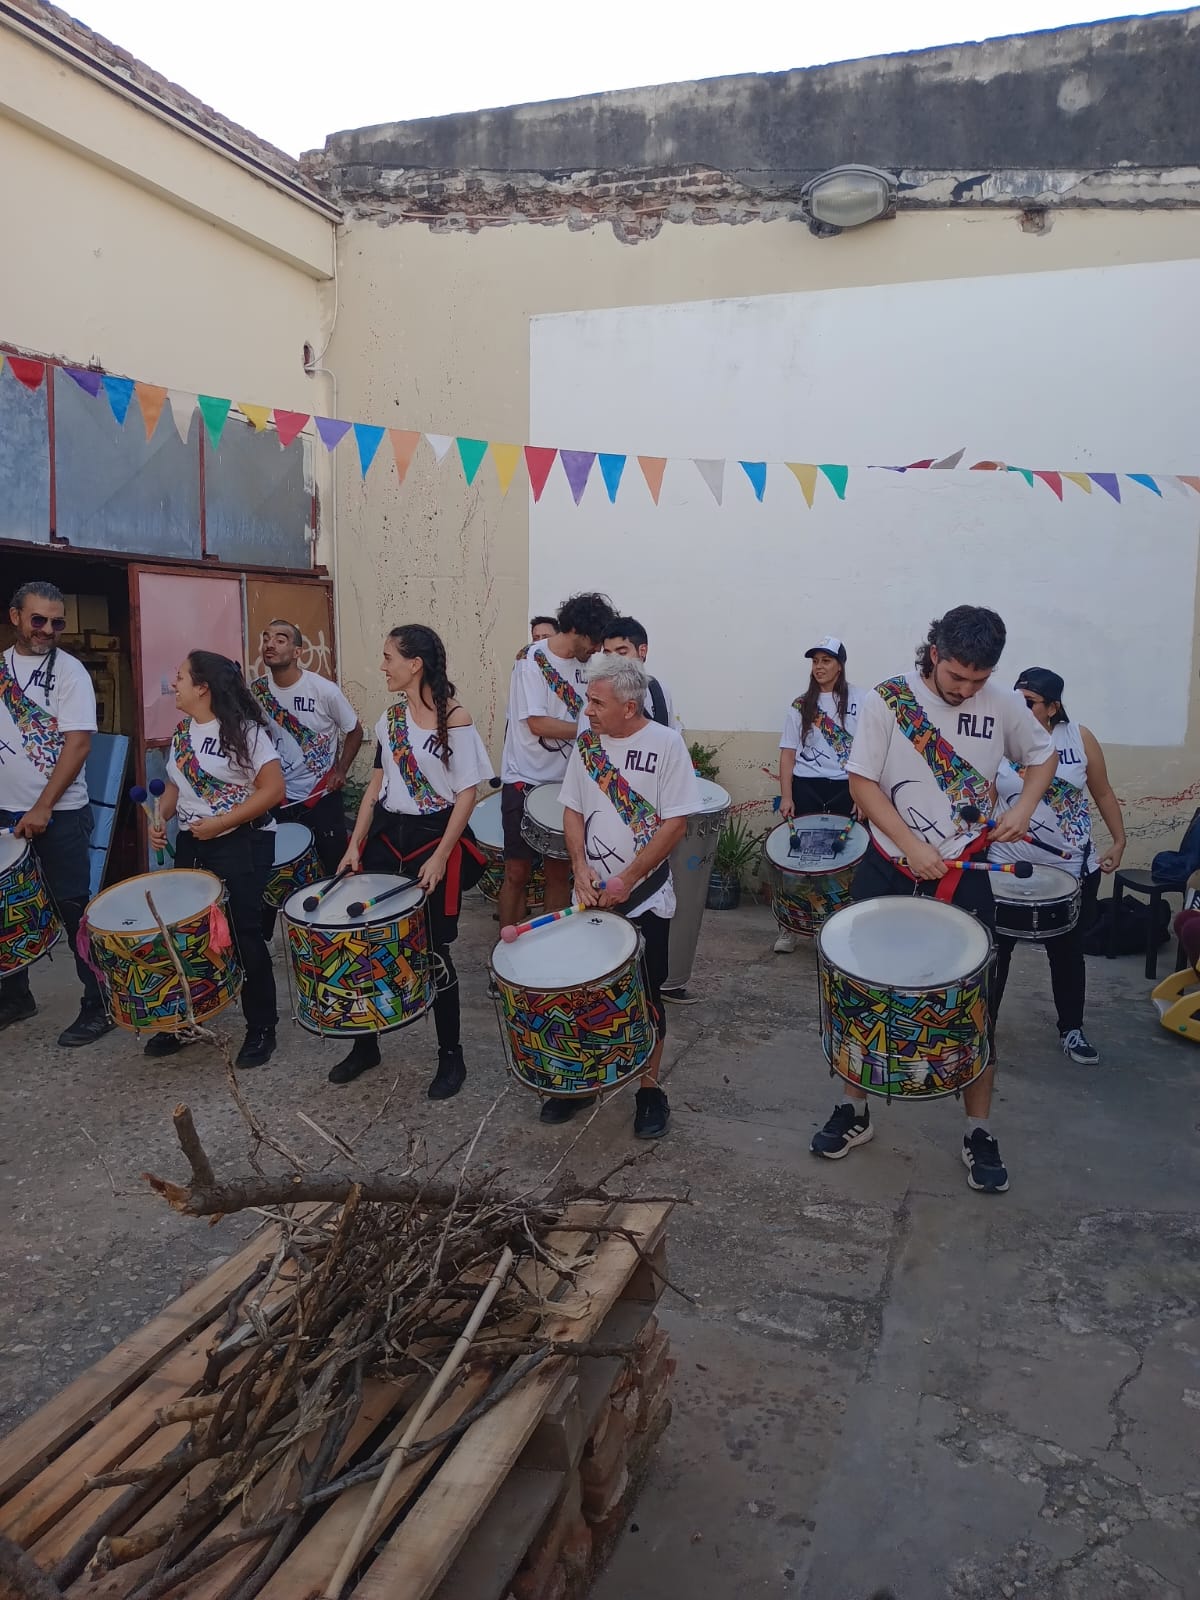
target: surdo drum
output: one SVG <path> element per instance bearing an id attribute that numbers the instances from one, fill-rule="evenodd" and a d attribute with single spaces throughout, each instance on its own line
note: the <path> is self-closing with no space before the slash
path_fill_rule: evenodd
<path id="1" fill-rule="evenodd" d="M 29 842 L 10 833 L 0 837 L 0 976 L 5 976 L 26 967 L 49 951 L 62 934 L 63 930 L 43 877 L 39 861 Z"/>
<path id="2" fill-rule="evenodd" d="M 677 904 L 670 928 L 668 973 L 665 987 L 676 988 L 686 986 L 692 971 L 718 839 L 728 815 L 732 797 L 720 786 L 705 779 L 697 779 L 702 801 L 701 810 L 688 816 L 685 835 L 670 853 L 671 872 Z"/>
<path id="3" fill-rule="evenodd" d="M 477 803 L 471 814 L 470 823 L 477 845 L 485 857 L 487 864 L 476 886 L 487 900 L 497 902 L 504 877 L 504 847 L 501 793 L 497 792 Z M 544 902 L 544 877 L 540 859 L 533 864 L 526 897 L 529 907 L 540 907 Z"/>
<path id="4" fill-rule="evenodd" d="M 1080 880 L 1063 868 L 1032 863 L 1032 874 L 1022 879 L 1007 873 L 994 875 L 992 880 L 996 932 L 1019 941 L 1041 942 L 1070 931 L 1077 925 L 1081 911 L 1082 887 Z"/>
<path id="5" fill-rule="evenodd" d="M 561 784 L 541 784 L 526 793 L 521 828 L 522 835 L 528 845 L 540 855 L 554 859 L 567 860 L 569 856 L 564 833 L 563 808 L 560 797 Z"/>
<path id="6" fill-rule="evenodd" d="M 274 831 L 274 866 L 263 895 L 264 903 L 269 907 L 278 909 L 295 889 L 315 884 L 327 876 L 322 862 L 315 846 L 312 832 L 301 823 L 285 822 L 277 825 Z"/>
<path id="7" fill-rule="evenodd" d="M 779 928 L 808 938 L 814 937 L 825 921 L 836 910 L 850 902 L 850 888 L 855 869 L 869 845 L 867 829 L 840 816 L 817 814 L 798 817 L 773 829 L 766 840 L 765 857 L 770 885 L 772 911 Z M 850 827 L 840 852 L 833 852 L 833 842 Z"/>
<path id="8" fill-rule="evenodd" d="M 849 1083 L 869 1093 L 908 1100 L 933 1098 L 962 1091 L 984 1071 L 990 1058 L 988 1034 L 988 987 L 993 955 L 992 938 L 984 924 L 957 907 L 927 898 L 886 896 L 854 903 L 830 915 L 817 937 L 820 1018 L 824 1053 L 832 1068 Z"/>

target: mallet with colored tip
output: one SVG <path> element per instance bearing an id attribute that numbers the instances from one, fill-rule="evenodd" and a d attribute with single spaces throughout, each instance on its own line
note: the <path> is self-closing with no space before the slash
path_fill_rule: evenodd
<path id="1" fill-rule="evenodd" d="M 967 859 L 952 859 L 944 861 L 947 869 L 972 870 L 996 873 L 1007 873 L 1019 878 L 1030 878 L 1033 873 L 1033 864 L 1026 861 L 1007 863 L 980 862 Z M 901 857 L 896 859 L 901 866 L 912 867 L 909 858 Z"/>
<path id="2" fill-rule="evenodd" d="M 511 943 L 525 933 L 548 926 L 580 912 L 593 908 L 586 908 L 580 904 L 575 904 L 558 911 L 545 914 L 517 925 L 508 925 L 500 929 L 500 936 L 503 942 Z M 624 894 L 624 884 L 618 876 L 598 883 L 594 887 L 602 891 L 607 889 L 616 894 Z"/>

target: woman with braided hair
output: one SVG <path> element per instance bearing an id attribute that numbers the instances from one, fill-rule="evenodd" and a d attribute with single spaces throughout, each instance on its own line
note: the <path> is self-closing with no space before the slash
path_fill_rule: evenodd
<path id="1" fill-rule="evenodd" d="M 378 744 L 374 766 L 341 867 L 413 876 L 426 894 L 437 974 L 433 1011 L 439 1050 L 437 1071 L 426 1092 L 432 1100 L 457 1095 L 467 1075 L 461 1046 L 458 982 L 449 947 L 456 940 L 461 891 L 476 884 L 486 864 L 468 827 L 478 785 L 493 778 L 493 769 L 479 735 L 448 677 L 445 647 L 437 633 L 422 624 L 408 624 L 393 629 L 384 641 L 382 669 L 389 692 L 402 697 L 381 716 L 375 728 Z M 330 1083 L 348 1083 L 381 1060 L 377 1035 L 363 1035 L 328 1075 Z"/>

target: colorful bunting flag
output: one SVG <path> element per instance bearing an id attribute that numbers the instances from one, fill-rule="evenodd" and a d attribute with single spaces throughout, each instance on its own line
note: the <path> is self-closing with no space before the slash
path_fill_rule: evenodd
<path id="1" fill-rule="evenodd" d="M 450 447 L 454 442 L 454 436 L 430 433 L 426 433 L 425 437 L 433 450 L 436 460 L 440 464 L 444 459 Z"/>
<path id="2" fill-rule="evenodd" d="M 142 416 L 147 442 L 152 439 L 157 428 L 167 397 L 167 388 L 138 381 L 135 385 L 135 393 Z"/>
<path id="3" fill-rule="evenodd" d="M 1143 486 L 1161 498 L 1162 494 L 1157 482 L 1151 475 L 1138 473 L 1127 474 L 1130 480 Z"/>
<path id="4" fill-rule="evenodd" d="M 657 506 L 659 502 L 667 458 L 638 455 L 638 462 L 653 502 Z"/>
<path id="5" fill-rule="evenodd" d="M 179 390 L 168 389 L 168 400 L 173 422 L 181 442 L 187 444 L 189 436 L 192 417 L 197 405 L 197 396 Z"/>
<path id="6" fill-rule="evenodd" d="M 556 448 L 525 445 L 524 451 L 531 488 L 535 503 L 539 501 L 558 452 Z"/>
<path id="7" fill-rule="evenodd" d="M 820 473 L 826 477 L 839 500 L 844 500 L 848 479 L 849 466 L 838 464 L 820 464 L 819 469 Z"/>
<path id="8" fill-rule="evenodd" d="M 1009 472 L 1016 473 L 1023 477 L 1027 484 L 1032 488 L 1034 475 L 1031 469 L 1026 469 L 1010 466 L 1005 469 Z"/>
<path id="9" fill-rule="evenodd" d="M 1121 500 L 1121 496 L 1118 476 L 1113 473 L 1093 473 L 1086 474 L 1092 481 L 1107 492 L 1118 504 Z"/>
<path id="10" fill-rule="evenodd" d="M 627 460 L 626 455 L 600 453 L 597 458 L 610 503 L 615 503 L 620 484 Z"/>
<path id="11" fill-rule="evenodd" d="M 319 436 L 328 451 L 333 451 L 350 430 L 351 426 L 349 422 L 327 417 L 315 416 L 314 423 Z"/>
<path id="12" fill-rule="evenodd" d="M 270 407 L 261 405 L 254 405 L 244 402 L 238 402 L 238 408 L 257 433 L 264 432 L 271 418 L 272 411 Z"/>
<path id="13" fill-rule="evenodd" d="M 365 479 L 386 431 L 382 426 L 354 423 L 353 428 L 359 458 L 361 477 Z"/>
<path id="14" fill-rule="evenodd" d="M 34 391 L 41 387 L 45 373 L 45 363 L 28 358 L 9 355 L 7 359 L 8 365 L 14 377 L 27 389 Z"/>
<path id="15" fill-rule="evenodd" d="M 399 483 L 403 485 L 422 435 L 417 431 L 390 429 L 389 434 L 393 449 Z"/>
<path id="16" fill-rule="evenodd" d="M 502 498 L 507 495 L 522 453 L 519 445 L 492 442 L 491 447 L 491 454 Z"/>
<path id="17" fill-rule="evenodd" d="M 98 396 L 103 380 L 103 375 L 99 372 L 71 367 L 64 367 L 64 372 L 85 392 L 93 399 Z"/>
<path id="18" fill-rule="evenodd" d="M 132 379 L 112 376 L 106 374 L 103 378 L 103 386 L 114 418 L 119 426 L 124 425 L 134 393 L 134 385 Z"/>
<path id="19" fill-rule="evenodd" d="M 230 399 L 201 395 L 197 395 L 196 404 L 201 413 L 206 430 L 214 451 L 219 448 L 220 441 L 232 404 Z"/>
<path id="20" fill-rule="evenodd" d="M 1041 471 L 1035 470 L 1034 476 L 1047 484 L 1061 502 L 1063 498 L 1062 474 L 1052 471 Z"/>
<path id="21" fill-rule="evenodd" d="M 940 460 L 932 462 L 932 470 L 951 470 L 958 466 L 965 452 L 965 448 L 960 448 L 959 450 Z"/>
<path id="22" fill-rule="evenodd" d="M 764 497 L 766 483 L 767 469 L 766 463 L 762 461 L 740 461 L 739 463 L 751 484 L 757 501 L 762 502 Z"/>
<path id="23" fill-rule="evenodd" d="M 281 447 L 287 449 L 301 433 L 310 419 L 310 414 L 275 408 L 273 414 L 276 431 Z"/>
<path id="24" fill-rule="evenodd" d="M 455 440 L 466 484 L 471 486 L 487 453 L 488 441 L 465 437 L 459 437 Z"/>
<path id="25" fill-rule="evenodd" d="M 1086 493 L 1090 495 L 1092 488 L 1091 480 L 1087 474 L 1082 472 L 1063 472 L 1061 477 L 1074 483 Z"/>
<path id="26" fill-rule="evenodd" d="M 1178 481 L 1182 484 L 1187 485 L 1200 494 L 1200 476 L 1188 475 L 1179 475 Z"/>
<path id="27" fill-rule="evenodd" d="M 788 462 L 787 466 L 797 479 L 807 505 L 811 509 L 813 505 L 818 470 L 815 464 L 798 463 Z M 902 471 L 907 469 L 898 469 Z"/>
<path id="28" fill-rule="evenodd" d="M 693 462 L 712 495 L 718 507 L 722 504 L 725 463 L 724 459 L 698 459 Z"/>
<path id="29" fill-rule="evenodd" d="M 596 458 L 596 453 L 592 452 L 561 449 L 559 455 L 576 507 L 580 504 L 591 470 Z"/>

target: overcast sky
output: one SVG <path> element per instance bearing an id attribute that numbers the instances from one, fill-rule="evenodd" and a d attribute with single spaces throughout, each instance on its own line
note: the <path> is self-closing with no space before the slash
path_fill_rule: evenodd
<path id="1" fill-rule="evenodd" d="M 835 0 L 829 6 L 783 0 L 603 0 L 585 8 L 548 0 L 446 0 L 424 5 L 405 0 L 271 0 L 215 0 L 185 6 L 181 0 L 57 0 L 87 24 L 253 132 L 293 154 L 319 147 L 329 132 L 457 111 L 725 74 L 779 70 L 1091 21 L 1103 0 L 877 0 Z M 1117 15 L 1146 14 L 1162 6 L 1120 4 Z"/>

